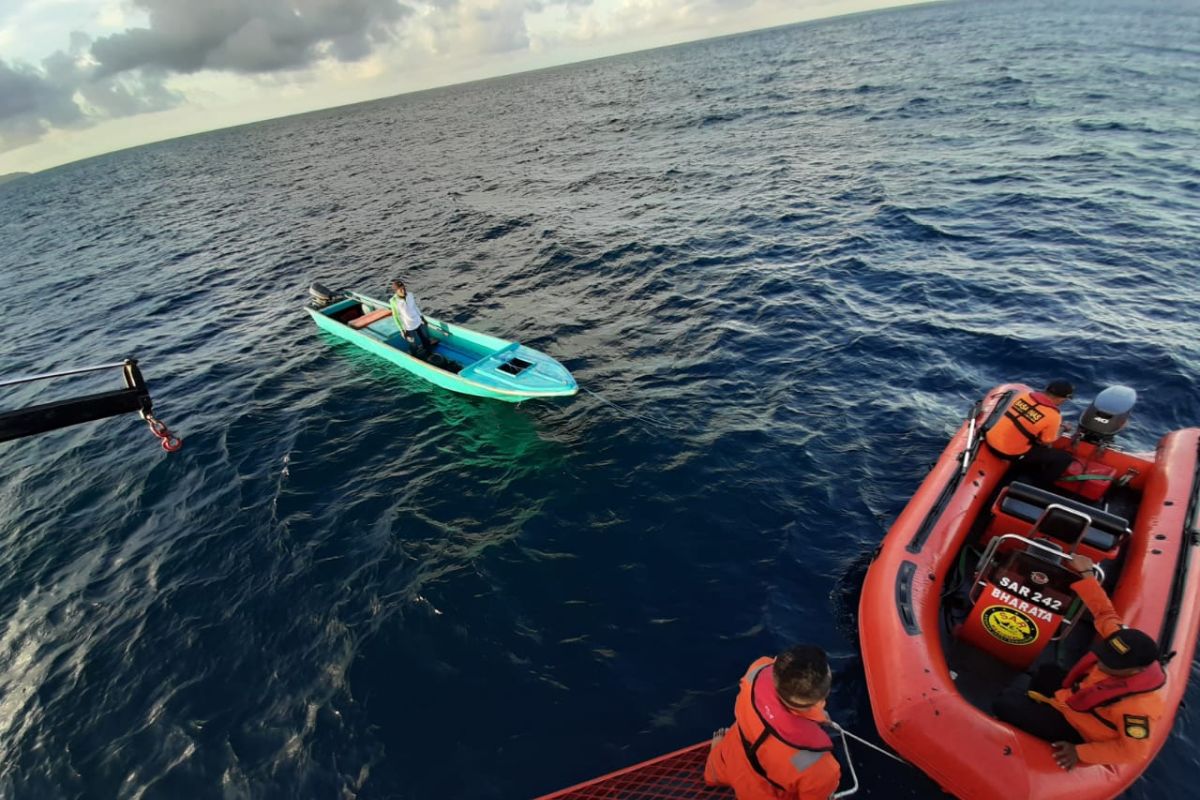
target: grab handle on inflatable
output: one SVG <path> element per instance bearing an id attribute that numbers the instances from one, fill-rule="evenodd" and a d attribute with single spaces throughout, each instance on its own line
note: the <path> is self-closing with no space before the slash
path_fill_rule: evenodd
<path id="1" fill-rule="evenodd" d="M 961 470 L 961 474 L 965 476 L 969 468 L 970 463 L 974 454 L 977 425 L 976 421 L 982 409 L 982 405 L 980 401 L 976 401 L 969 413 L 969 421 L 968 434 L 964 450 Z"/>

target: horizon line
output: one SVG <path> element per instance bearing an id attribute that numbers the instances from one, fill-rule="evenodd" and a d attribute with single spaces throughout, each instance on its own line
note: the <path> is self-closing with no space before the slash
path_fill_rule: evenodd
<path id="1" fill-rule="evenodd" d="M 278 120 L 284 120 L 371 104 L 456 87 L 465 87 L 522 75 L 529 75 L 579 65 L 585 65 L 638 54 L 689 46 L 704 42 L 712 42 L 797 27 L 821 24 L 855 17 L 908 11 L 914 6 L 946 5 L 971 2 L 971 0 L 897 0 L 896 5 L 880 8 L 855 11 L 711 36 L 703 37 L 605 55 L 501 73 L 481 78 L 443 83 L 352 102 L 319 107 L 297 112 L 193 131 L 188 133 L 155 139 L 67 161 L 36 170 L 18 170 L 0 174 L 0 178 L 18 178 L 47 173 L 65 167 L 132 150 L 219 132 L 235 130 Z"/>

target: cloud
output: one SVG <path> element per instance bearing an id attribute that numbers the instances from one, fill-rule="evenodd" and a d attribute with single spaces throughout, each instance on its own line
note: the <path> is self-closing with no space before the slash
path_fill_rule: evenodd
<path id="1" fill-rule="evenodd" d="M 547 64 L 795 21 L 813 11 L 857 10 L 904 0 L 0 0 L 0 43 L 8 60 L 0 60 L 0 153 L 38 140 L 52 130 L 76 130 L 149 112 L 185 107 L 169 117 L 182 119 L 201 108 L 239 107 L 246 121 L 266 113 L 291 113 L 322 105 Z M 85 28 L 90 34 L 73 33 L 70 48 L 40 60 L 47 36 L 62 37 L 69 26 Z M 132 127 L 112 123 L 103 130 L 122 129 L 122 145 L 136 143 Z M 289 95 L 299 98 L 287 106 L 274 102 Z M 152 123 L 165 130 L 162 117 Z"/>
<path id="2" fill-rule="evenodd" d="M 526 5 L 529 11 L 536 13 L 540 13 L 553 6 L 560 5 L 569 8 L 584 8 L 592 5 L 593 0 L 527 0 Z"/>
<path id="3" fill-rule="evenodd" d="M 148 27 L 136 27 L 95 39 L 72 32 L 70 48 L 43 59 L 39 68 L 27 63 L 0 61 L 0 152 L 35 142 L 52 129 L 85 128 L 104 120 L 169 109 L 186 101 L 182 94 L 167 87 L 170 76 L 207 70 L 250 75 L 303 70 L 323 61 L 362 62 L 379 46 L 394 39 L 399 26 L 413 11 L 397 0 L 135 0 L 130 7 L 145 15 Z M 125 18 L 106 6 L 107 21 Z"/>
<path id="4" fill-rule="evenodd" d="M 52 126 L 67 127 L 81 119 L 82 114 L 72 100 L 73 90 L 56 85 L 35 69 L 19 63 L 10 65 L 0 59 L 0 150 L 12 149 L 37 140 Z"/>
<path id="5" fill-rule="evenodd" d="M 187 75 L 212 82 L 218 73 L 249 78 L 260 84 L 294 84 L 314 80 L 330 64 L 373 64 L 377 74 L 385 63 L 427 70 L 431 58 L 441 62 L 443 70 L 545 46 L 545 32 L 530 33 L 531 20 L 558 27 L 557 43 L 567 46 L 588 36 L 558 26 L 579 25 L 584 15 L 615 0 L 132 0 L 124 4 L 108 0 L 90 0 L 102 29 L 131 22 L 123 31 L 90 36 L 73 32 L 69 49 L 44 58 L 38 68 L 20 61 L 0 62 L 0 153 L 38 140 L 52 129 L 80 129 L 108 120 L 174 108 L 188 99 L 169 83 L 196 85 Z M 696 13 L 761 1 L 757 0 L 617 0 L 617 17 L 625 17 L 623 29 L 660 25 L 665 14 L 674 24 Z M 81 0 L 33 0 L 22 12 L 42 20 L 48 7 L 77 9 Z"/>
<path id="6" fill-rule="evenodd" d="M 529 6 L 525 0 L 436 0 L 431 4 L 436 13 L 430 16 L 426 23 L 430 28 L 434 52 L 440 54 L 488 55 L 505 53 L 528 48 L 529 38 L 525 17 Z"/>
<path id="7" fill-rule="evenodd" d="M 371 54 L 375 46 L 395 38 L 397 26 L 413 11 L 398 0 L 169 0 L 134 0 L 134 5 L 149 15 L 149 27 L 134 28 L 96 40 L 91 50 L 100 75 L 113 75 L 141 68 L 187 74 L 206 69 L 251 74 L 301 69 L 327 58 L 345 62 L 361 60 Z"/>
<path id="8" fill-rule="evenodd" d="M 98 76 L 85 54 L 91 41 L 86 35 L 75 33 L 72 37 L 70 51 L 59 51 L 43 60 L 40 68 L 19 62 L 9 64 L 0 59 L 0 153 L 37 141 L 51 129 L 86 128 L 101 120 L 167 109 L 180 103 L 183 97 L 165 87 L 166 74 L 149 70 L 122 76 Z"/>
<path id="9" fill-rule="evenodd" d="M 479 56 L 496 55 L 529 49 L 531 44 L 531 35 L 528 26 L 529 16 L 543 13 L 556 6 L 571 10 L 581 9 L 592 5 L 593 0 L 424 0 L 423 4 L 430 12 L 420 22 L 427 30 L 431 49 L 436 55 Z"/>
<path id="10" fill-rule="evenodd" d="M 836 12 L 861 10 L 866 6 L 907 1 L 903 0 L 586 0 L 529 0 L 545 7 L 548 12 L 560 7 L 561 13 L 545 13 L 534 25 L 534 42 L 545 48 L 581 48 L 616 43 L 632 48 L 651 47 L 699 38 L 729 34 L 755 28 L 776 26 Z"/>

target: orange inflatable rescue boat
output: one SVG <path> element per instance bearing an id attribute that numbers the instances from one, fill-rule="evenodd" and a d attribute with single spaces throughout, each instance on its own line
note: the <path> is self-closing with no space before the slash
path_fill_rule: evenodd
<path id="1" fill-rule="evenodd" d="M 1053 446 L 1072 454 L 1071 466 L 1053 486 L 1035 485 L 1022 475 L 1020 465 L 1000 459 L 979 443 L 983 434 L 1028 386 L 999 386 L 978 403 L 888 533 L 867 574 L 860 602 L 859 632 L 874 719 L 882 739 L 950 792 L 963 800 L 1087 800 L 1115 797 L 1135 782 L 1166 741 L 1187 683 L 1200 627 L 1200 428 L 1180 429 L 1161 438 L 1154 453 L 1130 454 L 1113 447 L 1113 440 L 1128 418 L 1137 395 L 1125 386 L 1103 390 L 1081 416 L 1074 434 L 1061 436 Z M 1096 636 L 1086 608 L 1071 587 L 1079 577 L 1065 565 L 1075 553 L 1086 555 L 1102 567 L 1103 585 L 1126 624 L 1155 636 L 1164 659 L 1166 710 L 1159 724 L 1139 733 L 1151 739 L 1144 762 L 1117 765 L 1078 765 L 1069 772 L 1057 766 L 1049 744 L 992 716 L 992 702 L 1007 689 L 1020 689 L 1033 671 L 1048 664 L 1068 669 L 1087 653 Z"/>

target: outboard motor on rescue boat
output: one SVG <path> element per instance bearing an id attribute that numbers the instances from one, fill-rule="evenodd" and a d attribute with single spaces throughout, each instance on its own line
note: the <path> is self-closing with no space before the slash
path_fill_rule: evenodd
<path id="1" fill-rule="evenodd" d="M 339 294 L 318 282 L 313 282 L 310 286 L 308 290 L 311 297 L 310 306 L 315 309 L 321 309 L 338 299 Z"/>
<path id="2" fill-rule="evenodd" d="M 1136 391 L 1128 386 L 1110 386 L 1100 392 L 1080 417 L 1077 434 L 1085 441 L 1101 446 L 1109 444 L 1126 425 L 1136 402 Z"/>
<path id="3" fill-rule="evenodd" d="M 1136 472 L 1130 469 L 1122 478 L 1117 477 L 1117 468 L 1105 461 L 1105 453 L 1116 436 L 1127 424 L 1136 400 L 1136 391 L 1128 386 L 1110 386 L 1100 392 L 1080 416 L 1078 426 L 1072 437 L 1070 450 L 1075 456 L 1055 485 L 1058 489 L 1088 501 L 1100 503 L 1110 488 L 1124 486 L 1136 476 Z M 1081 441 L 1094 446 L 1090 453 L 1081 453 L 1078 445 Z"/>

